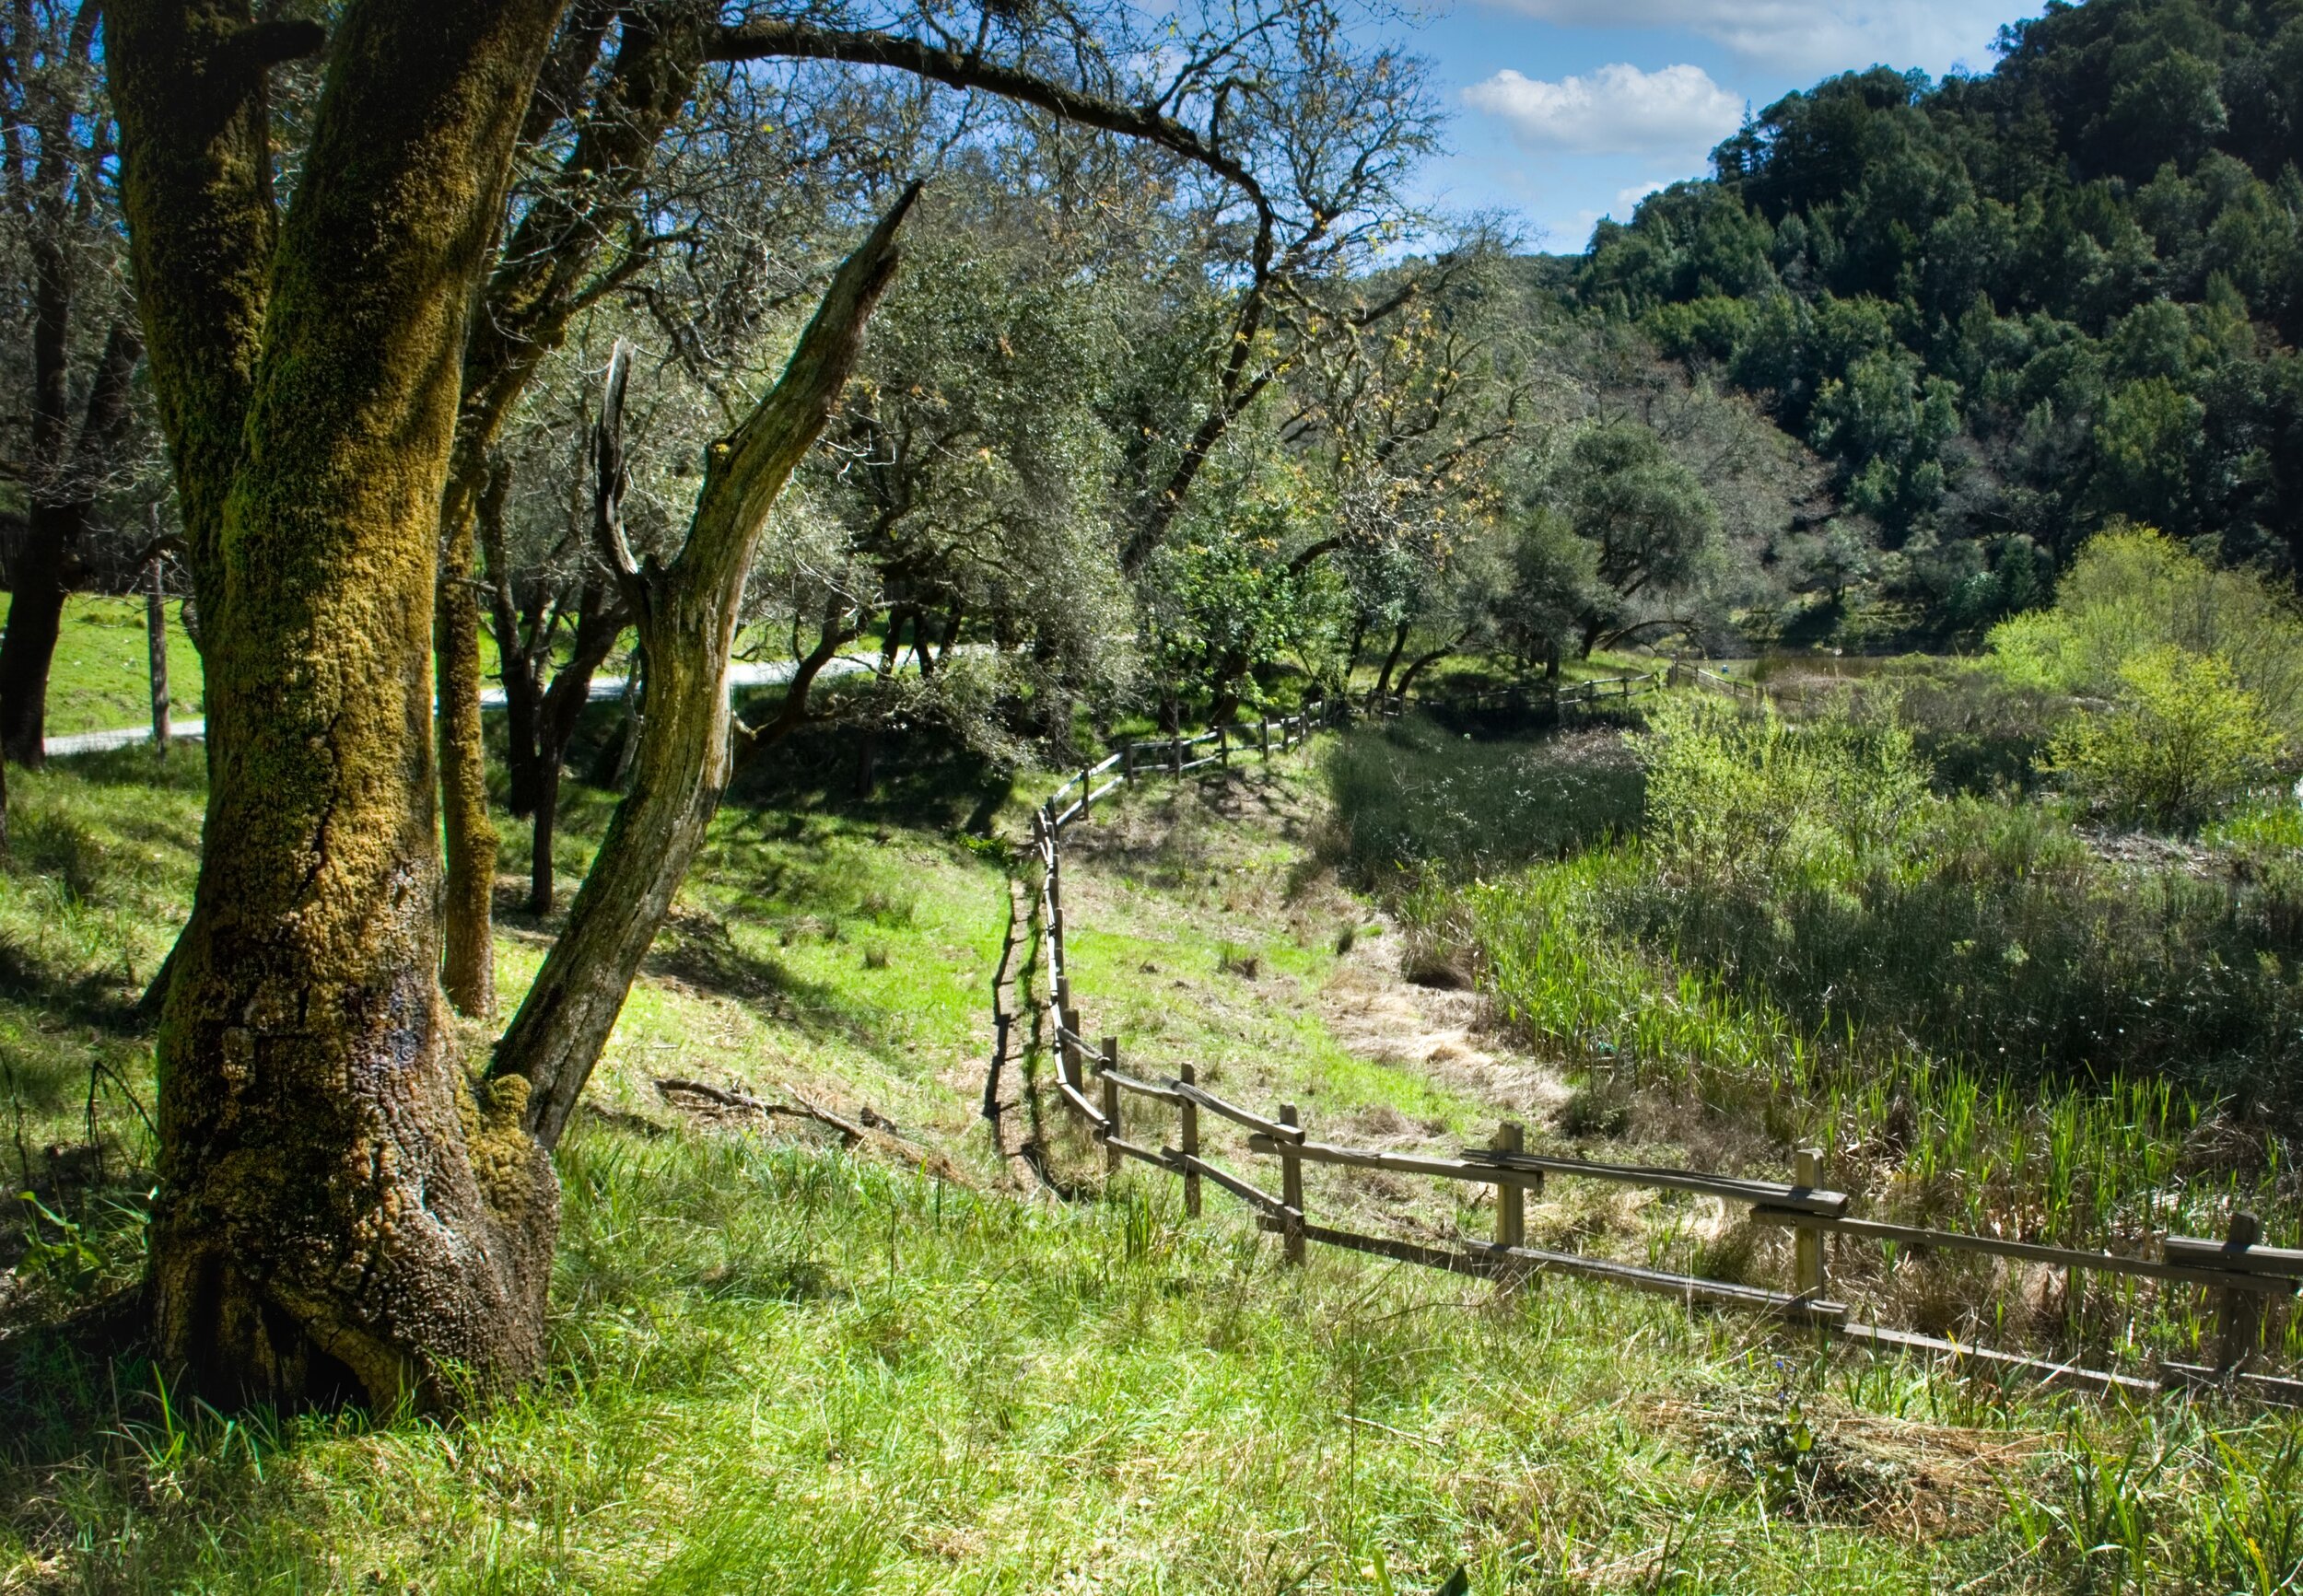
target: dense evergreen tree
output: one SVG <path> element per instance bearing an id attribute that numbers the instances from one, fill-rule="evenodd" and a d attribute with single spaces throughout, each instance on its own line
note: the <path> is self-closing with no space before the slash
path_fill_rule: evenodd
<path id="1" fill-rule="evenodd" d="M 2303 565 L 2303 488 L 2295 452 L 2303 425 L 2303 375 L 2294 350 L 2303 311 L 2303 6 L 2217 0 L 2096 0 L 2004 29 L 1995 71 L 1936 83 L 1881 67 L 1838 76 L 1770 105 L 1714 152 L 1715 176 L 1652 196 L 1629 225 L 1600 224 L 1577 281 L 1585 303 L 1642 324 L 1670 355 L 1724 371 L 1838 466 L 1842 498 L 1878 526 L 1906 588 L 1939 629 L 1969 630 L 2040 595 L 2039 574 L 2116 516 L 2151 522 L 2184 538 L 2215 538 L 2224 558 Z"/>

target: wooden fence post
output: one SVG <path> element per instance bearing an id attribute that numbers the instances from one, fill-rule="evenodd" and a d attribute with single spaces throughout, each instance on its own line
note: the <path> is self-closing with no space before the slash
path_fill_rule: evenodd
<path id="1" fill-rule="evenodd" d="M 1081 818 L 1084 821 L 1091 818 L 1093 786 L 1093 772 L 1092 766 L 1083 766 L 1081 775 L 1082 792 L 1081 803 Z"/>
<path id="2" fill-rule="evenodd" d="M 1268 763 L 1271 753 L 1269 731 L 1270 726 L 1268 716 L 1259 720 L 1258 727 L 1261 758 L 1265 763 Z"/>
<path id="3" fill-rule="evenodd" d="M 1302 1159 L 1295 1150 L 1299 1144 L 1293 1138 L 1280 1142 L 1282 1164 L 1282 1201 L 1287 1212 L 1283 1224 L 1284 1253 L 1287 1264 L 1301 1266 L 1305 1258 Z M 1289 1127 L 1301 1127 L 1297 1106 L 1287 1102 L 1280 1111 L 1279 1123 Z"/>
<path id="4" fill-rule="evenodd" d="M 2233 1287 L 2219 1290 L 2217 1306 L 2217 1370 L 2227 1373 L 2240 1368 L 2255 1350 L 2261 1328 L 2262 1307 L 2256 1294 Z M 2261 1241 L 2262 1229 L 2259 1217 L 2250 1212 L 2234 1212 L 2227 1231 L 2226 1247 L 2233 1252 L 2253 1247 Z"/>
<path id="5" fill-rule="evenodd" d="M 1187 1099 L 1180 1104 L 1180 1150 L 1187 1159 L 1196 1159 L 1199 1154 L 1198 1113 L 1198 1105 Z M 1187 1165 L 1184 1177 L 1185 1211 L 1187 1217 L 1198 1217 L 1201 1213 L 1201 1184 L 1198 1173 Z M 1196 1083 L 1196 1071 L 1193 1066 L 1185 1063 L 1180 1068 L 1180 1079 L 1187 1087 Z"/>
<path id="6" fill-rule="evenodd" d="M 1500 1247 L 1515 1248 L 1525 1245 L 1525 1207 L 1523 1188 L 1514 1182 L 1498 1182 L 1496 1188 L 1495 1243 Z M 1497 1150 L 1508 1153 L 1522 1152 L 1525 1147 L 1524 1127 L 1517 1123 L 1504 1122 L 1490 1144 Z"/>
<path id="7" fill-rule="evenodd" d="M 1827 1286 L 1823 1230 L 1818 1227 L 1804 1224 L 1794 1229 L 1794 1295 L 1819 1298 Z M 1808 1190 L 1820 1189 L 1822 1179 L 1822 1154 L 1819 1148 L 1801 1148 L 1795 1153 L 1794 1186 Z"/>
<path id="8" fill-rule="evenodd" d="M 1227 728 L 1220 724 L 1216 728 L 1216 736 L 1218 746 L 1218 756 L 1221 767 L 1226 769 L 1230 767 L 1230 750 Z"/>
<path id="9" fill-rule="evenodd" d="M 1182 773 L 1183 759 L 1180 734 L 1172 734 L 1170 741 L 1170 756 L 1171 775 L 1179 777 Z"/>
<path id="10" fill-rule="evenodd" d="M 1123 779 L 1131 786 L 1135 780 L 1135 765 L 1136 743 L 1131 740 L 1123 744 L 1122 754 Z"/>
<path id="11" fill-rule="evenodd" d="M 1058 853 L 1048 871 L 1051 939 L 1056 956 L 1056 975 L 1058 981 L 1064 1006 L 1069 1007 L 1068 954 L 1065 945 L 1065 919 L 1061 892 L 1060 856 Z"/>
<path id="12" fill-rule="evenodd" d="M 1121 1090 L 1115 1077 L 1119 1061 L 1117 1038 L 1107 1036 L 1103 1039 L 1101 1092 L 1101 1106 L 1106 1124 L 1105 1169 L 1107 1177 L 1116 1173 L 1120 1166 L 1122 1155 L 1114 1139 L 1121 1136 L 1122 1127 Z"/>
<path id="13" fill-rule="evenodd" d="M 1525 1189 L 1515 1183 L 1499 1182 L 1496 1186 L 1495 1245 L 1502 1249 L 1516 1249 L 1526 1245 Z M 1525 1148 L 1524 1127 L 1519 1124 L 1507 1121 L 1501 1125 L 1491 1145 L 1499 1151 L 1519 1153 Z M 1508 1288 L 1517 1287 L 1519 1271 L 1512 1262 L 1506 1259 L 1502 1282 Z"/>

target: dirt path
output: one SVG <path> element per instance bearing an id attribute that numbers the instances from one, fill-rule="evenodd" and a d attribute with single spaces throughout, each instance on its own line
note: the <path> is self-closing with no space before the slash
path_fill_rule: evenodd
<path id="1" fill-rule="evenodd" d="M 1487 1000 L 1471 990 L 1418 984 L 1408 980 L 1400 969 L 1406 942 L 1388 920 L 1378 916 L 1383 934 L 1360 936 L 1319 996 L 1320 1009 L 1331 1033 L 1351 1054 L 1375 1063 L 1415 1067 L 1433 1080 L 1530 1121 L 1550 1118 L 1570 1094 L 1555 1066 L 1515 1050 L 1485 1025 Z"/>
<path id="2" fill-rule="evenodd" d="M 1324 786 L 1311 769 L 1294 763 L 1141 793 L 1066 836 L 1068 895 L 1074 928 L 1145 938 L 1144 957 L 1130 956 L 1124 969 L 1097 971 L 1081 996 L 1093 1023 L 1117 1005 L 1130 1014 L 1123 1040 L 1148 1047 L 1151 1058 L 1188 1057 L 1205 1072 L 1212 1062 L 1251 1100 L 1287 1095 L 1295 1069 L 1281 1060 L 1303 1021 L 1349 1056 L 1420 1078 L 1500 1118 L 1522 1119 L 1532 1131 L 1548 1124 L 1570 1093 L 1555 1066 L 1519 1051 L 1485 1026 L 1486 1000 L 1474 992 L 1416 984 L 1402 970 L 1408 939 L 1373 903 L 1339 882 L 1322 845 L 1329 821 Z M 1268 948 L 1280 936 L 1304 949 L 1340 947 L 1339 932 L 1350 938 L 1340 956 L 1243 971 L 1215 956 L 1220 949 Z M 1358 1115 L 1352 1132 L 1369 1144 L 1405 1146 L 1430 1136 L 1432 1128 L 1382 1111 Z M 1147 1012 L 1140 1003 L 1155 991 L 1167 1012 Z M 1198 1015 L 1197 1034 L 1175 1019 L 1181 1011 Z"/>

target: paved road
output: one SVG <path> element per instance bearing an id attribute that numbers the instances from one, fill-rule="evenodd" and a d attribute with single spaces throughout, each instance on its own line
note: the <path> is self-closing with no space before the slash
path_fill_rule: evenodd
<path id="1" fill-rule="evenodd" d="M 44 751 L 52 756 L 101 751 L 150 742 L 152 729 L 147 726 L 55 736 L 44 740 Z M 728 672 L 731 690 L 788 682 L 795 668 L 791 661 L 734 662 Z M 877 670 L 879 656 L 842 655 L 827 664 L 818 680 Z M 619 698 L 625 690 L 625 678 L 595 676 L 590 685 L 589 698 L 594 702 Z M 172 738 L 197 740 L 205 737 L 205 717 L 193 716 L 171 720 Z M 502 688 L 484 688 L 481 696 L 483 710 L 501 710 L 507 703 Z"/>

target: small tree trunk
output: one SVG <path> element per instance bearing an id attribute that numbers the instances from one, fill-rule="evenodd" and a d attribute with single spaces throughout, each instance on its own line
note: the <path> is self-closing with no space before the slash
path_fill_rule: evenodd
<path id="1" fill-rule="evenodd" d="M 627 670 L 623 704 L 625 715 L 617 757 L 609 786 L 618 792 L 628 792 L 630 778 L 647 721 L 649 661 L 644 628 L 639 645 L 635 647 Z"/>
<path id="2" fill-rule="evenodd" d="M 1391 678 L 1403 654 L 1409 638 L 1410 627 L 1409 623 L 1402 622 L 1397 627 L 1392 644 L 1381 670 L 1374 691 L 1379 696 L 1390 691 Z"/>
<path id="3" fill-rule="evenodd" d="M 960 635 L 965 615 L 964 604 L 956 600 L 949 610 L 941 638 L 934 656 L 935 667 L 940 670 L 948 664 Z"/>
<path id="4" fill-rule="evenodd" d="M 43 763 L 45 696 L 53 653 L 60 635 L 61 614 L 69 588 L 65 577 L 66 564 L 80 537 L 86 506 L 41 504 L 35 501 L 28 518 L 28 536 L 17 567 L 5 635 L 0 635 L 0 751 L 18 764 L 36 769 Z"/>
<path id="5" fill-rule="evenodd" d="M 542 762 L 537 774 L 537 795 L 533 816 L 533 833 L 531 854 L 531 880 L 528 912 L 539 918 L 548 917 L 555 908 L 555 840 L 557 801 L 562 774 L 560 760 L 554 758 Z"/>
<path id="6" fill-rule="evenodd" d="M 524 617 L 515 598 L 503 511 L 512 481 L 509 466 L 499 460 L 490 464 L 475 502 L 476 536 L 487 566 L 488 618 L 497 644 L 499 679 L 506 693 L 508 808 L 517 819 L 534 813 L 538 786 L 539 742 L 543 715 L 542 663 L 551 652 L 558 626 L 541 592 L 533 598 Z M 443 517 L 455 509 L 452 497 Z"/>
<path id="7" fill-rule="evenodd" d="M 147 651 L 153 738 L 156 750 L 164 754 L 170 747 L 171 728 L 163 557 L 155 556 L 148 565 L 146 599 Z"/>
<path id="8" fill-rule="evenodd" d="M 44 696 L 65 593 L 64 563 L 77 545 L 86 508 L 68 486 L 68 347 L 73 299 L 73 276 L 67 253 L 50 230 L 35 226 L 29 248 L 33 278 L 31 432 L 27 474 L 31 488 L 25 544 L 11 574 L 11 597 L 6 633 L 0 636 L 0 755 L 36 769 L 44 760 Z"/>
<path id="9" fill-rule="evenodd" d="M 913 621 L 917 612 L 911 605 L 895 605 L 890 612 L 883 639 L 879 674 L 883 677 L 892 676 L 902 651 L 902 639 L 906 624 Z"/>
<path id="10" fill-rule="evenodd" d="M 1416 679 L 1429 667 L 1454 653 L 1460 640 L 1456 640 L 1415 658 L 1399 679 L 1396 691 L 1402 698 L 1408 693 Z"/>
<path id="11" fill-rule="evenodd" d="M 69 296 L 54 300 L 43 268 L 35 337 L 36 402 L 30 507 L 24 557 L 18 562 L 6 636 L 0 639 L 0 752 L 31 767 L 44 760 L 45 698 L 64 602 L 80 576 L 80 543 L 94 510 L 94 492 L 117 450 L 130 418 L 133 375 L 143 355 L 143 341 L 129 323 L 116 322 L 111 329 L 94 378 L 76 444 L 66 457 L 63 416 L 47 413 L 63 396 L 65 355 L 50 319 L 69 314 Z"/>
<path id="12" fill-rule="evenodd" d="M 860 635 L 862 614 L 836 595 L 827 599 L 820 623 L 818 639 L 808 654 L 796 661 L 785 695 L 775 715 L 755 728 L 745 728 L 738 757 L 740 763 L 754 758 L 786 739 L 806 721 L 808 702 L 815 681 L 842 647 Z"/>
<path id="13" fill-rule="evenodd" d="M 445 862 L 442 985 L 453 1007 L 467 1017 L 485 1019 L 494 1015 L 492 905 L 498 836 L 489 815 L 480 692 L 479 610 L 475 578 L 473 530 L 470 518 L 460 517 L 441 560 L 435 606 L 438 750 Z"/>

